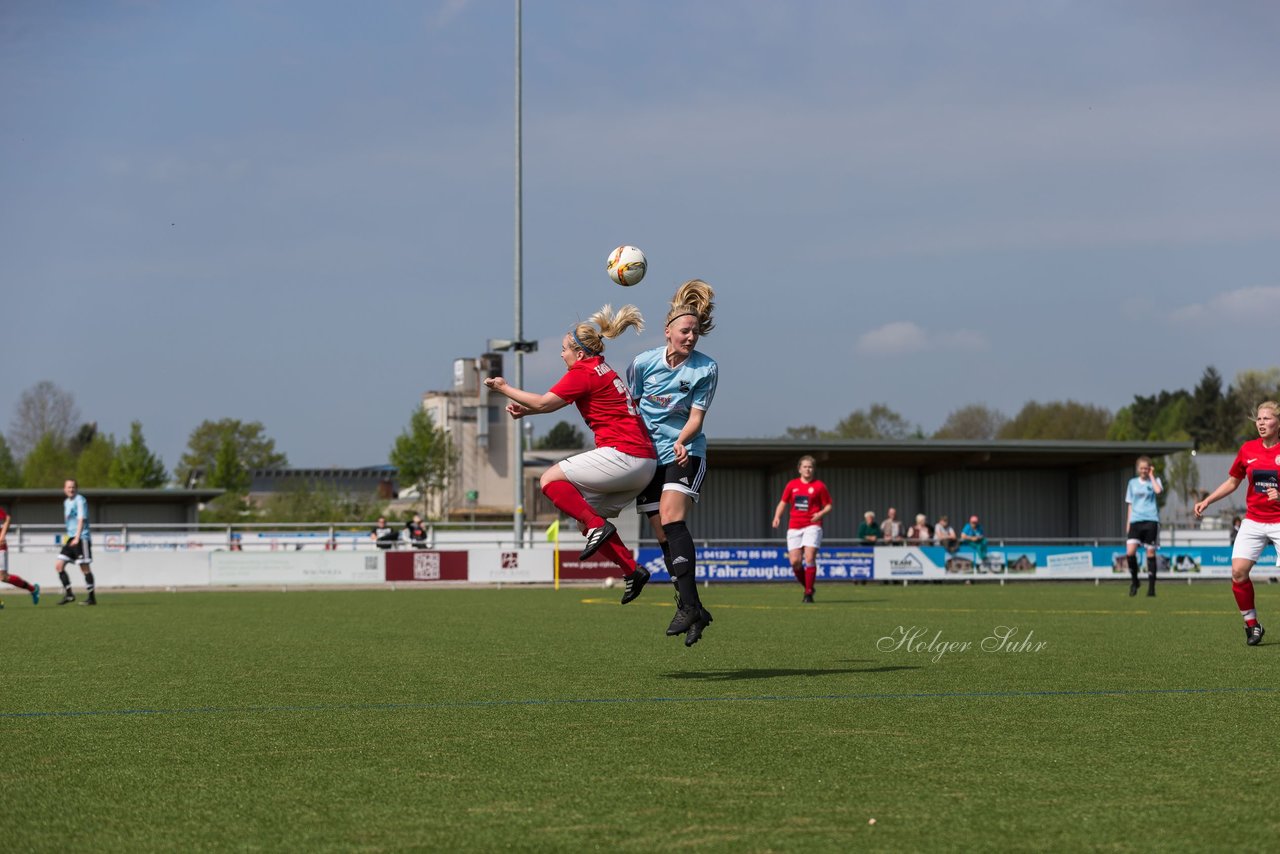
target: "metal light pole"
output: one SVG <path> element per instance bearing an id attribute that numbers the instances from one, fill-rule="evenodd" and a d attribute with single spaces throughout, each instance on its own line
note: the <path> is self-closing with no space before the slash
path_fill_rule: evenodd
<path id="1" fill-rule="evenodd" d="M 519 346 L 523 341 L 522 285 L 522 0 L 515 0 L 515 223 L 514 250 L 514 333 L 513 338 L 514 376 L 516 388 L 523 388 L 523 349 Z M 523 437 L 523 431 L 519 422 L 512 422 L 512 468 L 514 485 L 513 506 L 513 532 L 517 545 L 523 542 L 524 522 Z"/>

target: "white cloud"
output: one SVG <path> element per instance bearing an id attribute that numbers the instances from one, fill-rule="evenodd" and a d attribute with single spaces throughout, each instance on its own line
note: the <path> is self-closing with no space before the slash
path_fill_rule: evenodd
<path id="1" fill-rule="evenodd" d="M 978 332 L 964 329 L 941 332 L 931 332 L 910 321 L 894 321 L 863 334 L 858 338 L 857 351 L 866 354 L 899 355 L 930 351 L 971 351 L 987 349 L 989 345 L 985 336 Z"/>
<path id="2" fill-rule="evenodd" d="M 1221 293 L 1202 303 L 1190 304 L 1174 310 L 1169 317 L 1176 323 L 1195 323 L 1211 318 L 1220 322 L 1232 322 L 1269 321 L 1280 312 L 1280 286 L 1257 286 L 1238 289 Z"/>

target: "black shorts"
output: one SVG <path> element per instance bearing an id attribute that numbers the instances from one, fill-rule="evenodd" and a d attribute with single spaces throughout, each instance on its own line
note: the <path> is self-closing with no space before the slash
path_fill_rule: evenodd
<path id="1" fill-rule="evenodd" d="M 1130 524 L 1127 534 L 1127 542 L 1136 542 L 1149 547 L 1159 547 L 1159 523 L 1151 521 L 1140 521 Z"/>
<path id="2" fill-rule="evenodd" d="M 69 541 L 64 544 L 60 553 L 60 560 L 70 563 L 75 563 L 83 565 L 92 564 L 91 544 L 88 538 L 82 537 L 76 545 L 71 545 Z"/>
<path id="3" fill-rule="evenodd" d="M 665 464 L 659 463 L 653 477 L 648 485 L 636 498 L 638 512 L 649 514 L 658 512 L 662 493 L 668 490 L 678 491 L 690 496 L 696 503 L 699 499 L 701 486 L 706 470 L 706 460 L 689 454 L 683 467 L 674 462 Z"/>

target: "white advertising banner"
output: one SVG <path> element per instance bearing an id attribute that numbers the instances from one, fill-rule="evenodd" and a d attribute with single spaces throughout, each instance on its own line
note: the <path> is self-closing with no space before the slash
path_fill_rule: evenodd
<path id="1" fill-rule="evenodd" d="M 210 583 L 214 585 L 301 584 L 376 584 L 385 581 L 384 555 L 380 553 L 326 552 L 294 551 L 290 552 L 220 551 L 210 554 Z"/>

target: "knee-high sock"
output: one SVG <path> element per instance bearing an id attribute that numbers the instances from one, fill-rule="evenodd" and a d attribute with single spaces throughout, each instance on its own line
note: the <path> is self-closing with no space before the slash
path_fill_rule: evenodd
<path id="1" fill-rule="evenodd" d="M 1157 567 L 1158 565 L 1156 556 L 1150 556 L 1147 560 L 1147 567 L 1149 583 L 1151 588 L 1154 589 L 1157 576 Z"/>
<path id="2" fill-rule="evenodd" d="M 816 577 L 816 566 L 805 566 L 803 570 L 804 576 L 805 593 L 813 596 Z"/>
<path id="3" fill-rule="evenodd" d="M 608 558 L 623 570 L 624 574 L 629 575 L 634 572 L 637 566 L 631 552 L 621 540 L 616 531 L 600 546 L 597 553 Z"/>
<path id="4" fill-rule="evenodd" d="M 30 591 L 34 589 L 32 585 L 21 577 L 11 574 L 8 575 L 7 583 L 19 588 Z"/>
<path id="5" fill-rule="evenodd" d="M 682 604 L 687 607 L 701 607 L 696 582 L 696 550 L 692 536 L 683 520 L 663 525 L 670 551 L 670 565 L 673 570 L 672 574 Z"/>
<path id="6" fill-rule="evenodd" d="M 1136 585 L 1138 583 L 1139 569 L 1138 559 L 1137 559 L 1136 553 L 1127 556 L 1127 561 L 1132 580 L 1132 583 Z"/>
<path id="7" fill-rule="evenodd" d="M 1242 582 L 1232 582 L 1232 591 L 1241 614 L 1247 625 L 1251 625 L 1257 622 L 1257 617 L 1254 602 L 1254 588 L 1251 579 L 1246 579 Z"/>
<path id="8" fill-rule="evenodd" d="M 575 486 L 567 481 L 554 481 L 543 486 L 543 491 L 556 507 L 574 519 L 584 524 L 589 528 L 595 528 L 601 526 L 604 520 L 590 507 Z"/>
<path id="9" fill-rule="evenodd" d="M 62 585 L 65 595 L 71 595 L 72 592 L 70 579 L 65 569 L 62 569 L 58 572 L 61 585 Z"/>
<path id="10" fill-rule="evenodd" d="M 793 574 L 798 582 L 802 584 L 806 584 L 805 577 L 805 568 L 801 565 L 792 565 Z"/>
<path id="11" fill-rule="evenodd" d="M 84 576 L 88 594 L 90 598 L 93 598 L 95 594 L 95 582 L 93 573 L 89 570 Z"/>

